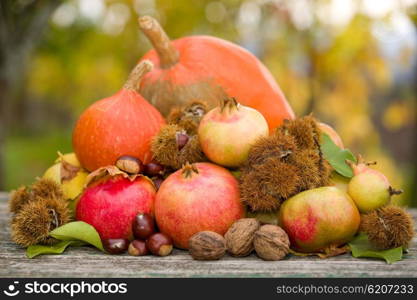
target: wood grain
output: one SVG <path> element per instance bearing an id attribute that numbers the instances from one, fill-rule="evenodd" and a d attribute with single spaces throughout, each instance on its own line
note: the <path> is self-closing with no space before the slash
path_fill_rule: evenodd
<path id="1" fill-rule="evenodd" d="M 161 258 L 152 256 L 134 257 L 126 255 L 118 256 L 106 255 L 90 247 L 70 248 L 62 255 L 43 255 L 33 259 L 26 258 L 24 249 L 19 247 L 10 240 L 9 222 L 10 218 L 7 205 L 7 193 L 0 193 L 0 261 L 0 277 L 415 277 L 417 273 L 417 238 L 414 239 L 408 253 L 402 261 L 389 265 L 382 261 L 370 259 L 355 259 L 349 255 L 344 255 L 324 260 L 310 257 L 306 258 L 291 256 L 284 260 L 275 262 L 269 262 L 263 261 L 254 255 L 244 258 L 235 258 L 227 256 L 218 261 L 201 262 L 192 260 L 187 251 L 175 250 L 172 255 Z M 417 209 L 410 210 L 416 220 L 417 214 Z"/>

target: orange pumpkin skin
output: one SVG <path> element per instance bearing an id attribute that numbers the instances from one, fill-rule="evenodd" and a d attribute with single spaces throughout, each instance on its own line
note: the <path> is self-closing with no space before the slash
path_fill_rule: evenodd
<path id="1" fill-rule="evenodd" d="M 78 120 L 73 133 L 73 144 L 74 150 L 80 162 L 87 170 L 92 171 L 100 167 L 109 165 L 113 165 L 120 156 L 125 155 L 136 157 L 142 160 L 145 164 L 150 162 L 152 157 L 150 150 L 150 143 L 153 136 L 157 134 L 165 122 L 161 114 L 140 95 L 135 91 L 124 88 L 113 96 L 97 101 L 85 110 Z"/>
<path id="2" fill-rule="evenodd" d="M 168 85 L 176 88 L 195 97 L 195 90 L 199 83 L 209 83 L 214 89 L 220 86 L 229 97 L 236 97 L 238 101 L 244 105 L 254 108 L 263 114 L 271 130 L 282 124 L 284 119 L 294 119 L 294 114 L 284 95 L 272 75 L 262 63 L 252 54 L 243 48 L 232 43 L 218 38 L 207 36 L 193 36 L 182 38 L 172 41 L 172 45 L 179 52 L 178 61 L 170 67 L 161 66 L 159 56 L 153 48 L 142 58 L 152 61 L 155 67 L 152 71 L 146 74 L 141 82 L 141 93 L 164 114 L 168 114 L 171 107 L 183 103 L 174 103 L 179 100 L 172 97 L 171 104 L 169 97 L 155 97 L 153 93 L 158 93 L 158 86 L 162 82 L 169 82 Z M 206 89 L 202 89 L 200 99 L 205 100 Z M 219 103 L 208 103 L 213 107 Z M 187 92 L 187 86 L 194 90 Z"/>

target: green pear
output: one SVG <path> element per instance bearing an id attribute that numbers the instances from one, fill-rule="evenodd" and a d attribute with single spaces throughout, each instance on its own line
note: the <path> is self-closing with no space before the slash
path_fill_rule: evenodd
<path id="1" fill-rule="evenodd" d="M 382 174 L 374 170 L 371 172 L 364 172 L 354 176 L 349 183 L 348 188 L 348 193 L 352 198 L 356 204 L 361 213 L 365 213 L 381 207 L 385 205 L 390 201 L 391 195 L 390 189 L 390 185 L 386 177 Z"/>

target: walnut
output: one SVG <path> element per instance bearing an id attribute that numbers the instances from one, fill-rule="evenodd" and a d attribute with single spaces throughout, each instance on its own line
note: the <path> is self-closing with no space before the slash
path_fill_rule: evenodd
<path id="1" fill-rule="evenodd" d="M 254 240 L 254 244 L 255 250 L 258 256 L 264 260 L 280 260 L 284 258 L 288 253 L 290 244 L 288 236 L 284 230 L 280 227 L 275 225 L 263 225 L 255 234 Z"/>
<path id="2" fill-rule="evenodd" d="M 225 235 L 227 249 L 230 254 L 234 256 L 240 257 L 249 255 L 254 249 L 253 242 L 255 232 L 259 229 L 260 223 L 257 219 L 253 218 L 244 218 L 235 222 L 229 229 Z"/>
<path id="3" fill-rule="evenodd" d="M 190 254 L 194 259 L 199 260 L 216 260 L 220 259 L 224 255 L 226 251 L 225 240 L 221 235 L 215 232 L 209 231 L 202 231 L 195 234 L 190 238 L 189 243 L 189 250 Z"/>

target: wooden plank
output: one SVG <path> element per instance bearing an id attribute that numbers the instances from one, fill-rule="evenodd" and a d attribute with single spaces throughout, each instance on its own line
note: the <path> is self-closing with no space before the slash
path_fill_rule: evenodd
<path id="1" fill-rule="evenodd" d="M 8 193 L 4 192 L 0 192 L 0 202 L 2 202 L 7 201 L 8 197 Z"/>
<path id="2" fill-rule="evenodd" d="M 137 257 L 126 255 L 117 256 L 106 255 L 95 249 L 87 247 L 71 248 L 61 255 L 45 255 L 32 259 L 26 258 L 24 249 L 16 245 L 10 240 L 9 221 L 10 217 L 6 202 L 7 197 L 5 193 L 0 193 L 0 225 L 3 230 L 0 233 L 0 277 L 415 277 L 417 273 L 417 239 L 414 239 L 409 252 L 402 261 L 389 265 L 382 261 L 370 259 L 355 259 L 348 255 L 344 255 L 324 260 L 310 257 L 306 258 L 291 256 L 282 261 L 272 262 L 263 261 L 254 255 L 244 258 L 235 258 L 228 256 L 219 261 L 198 262 L 193 260 L 186 251 L 175 250 L 173 254 L 167 257 L 161 258 L 153 256 Z M 410 210 L 416 220 L 417 214 L 417 209 Z"/>

